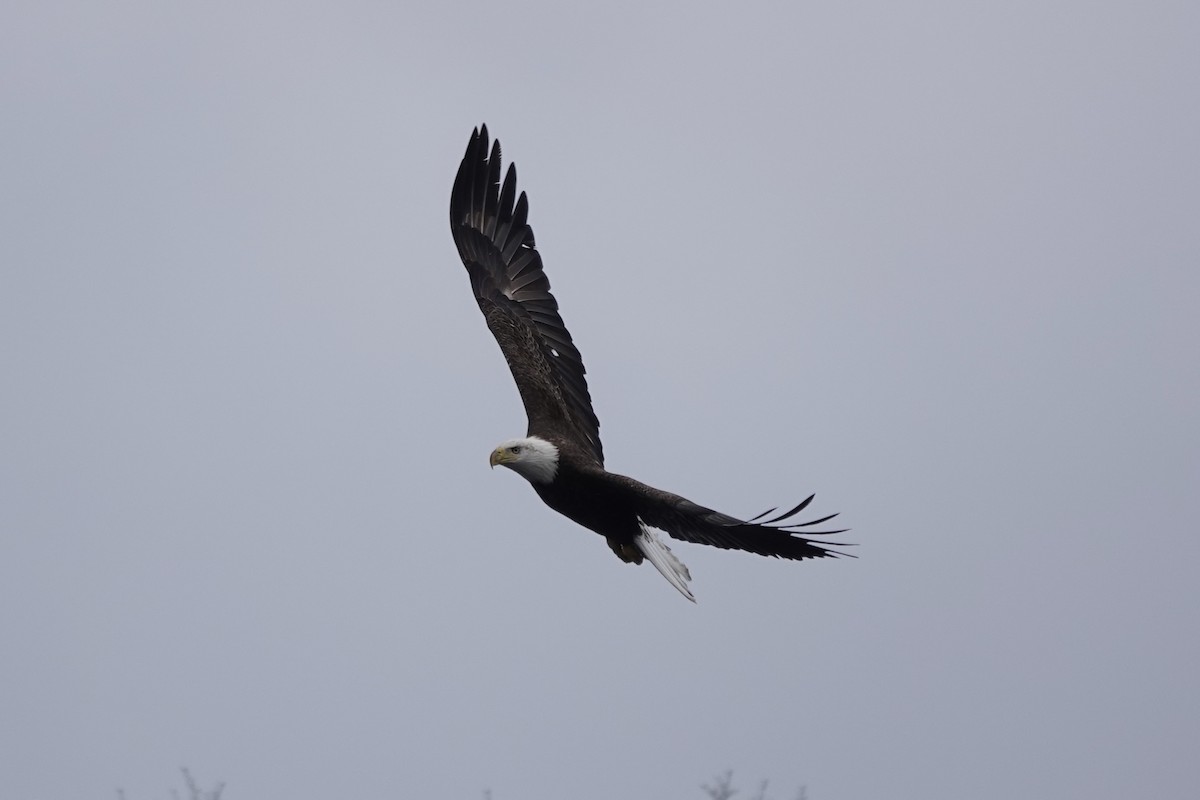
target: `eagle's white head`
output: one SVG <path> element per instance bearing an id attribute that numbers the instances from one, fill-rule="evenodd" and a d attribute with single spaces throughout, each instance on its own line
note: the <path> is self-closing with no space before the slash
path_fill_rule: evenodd
<path id="1" fill-rule="evenodd" d="M 497 446 L 491 453 L 489 461 L 491 466 L 501 465 L 510 468 L 532 483 L 539 484 L 548 484 L 554 480 L 558 467 L 559 452 L 557 447 L 551 443 L 536 436 L 506 441 Z"/>

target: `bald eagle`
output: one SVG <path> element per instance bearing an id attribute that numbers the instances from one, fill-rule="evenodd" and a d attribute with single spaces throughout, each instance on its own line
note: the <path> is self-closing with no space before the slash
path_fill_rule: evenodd
<path id="1" fill-rule="evenodd" d="M 517 195 L 515 165 L 510 165 L 501 184 L 501 154 L 499 140 L 490 147 L 486 125 L 473 132 L 453 186 L 450 205 L 450 227 L 477 303 L 511 370 L 528 417 L 527 436 L 503 442 L 490 453 L 490 465 L 508 467 L 526 479 L 549 507 L 604 538 L 620 560 L 639 565 L 646 559 L 685 597 L 694 602 L 688 569 L 655 534 L 656 528 L 679 540 L 793 560 L 844 555 L 793 532 L 823 524 L 837 514 L 806 522 L 790 522 L 813 501 L 813 495 L 784 513 L 771 516 L 775 508 L 746 521 L 715 511 L 684 498 L 605 470 L 597 416 L 593 410 L 581 356 L 561 318 L 527 219 L 529 205 L 524 191 Z M 830 535 L 845 531 L 805 531 L 809 535 Z"/>

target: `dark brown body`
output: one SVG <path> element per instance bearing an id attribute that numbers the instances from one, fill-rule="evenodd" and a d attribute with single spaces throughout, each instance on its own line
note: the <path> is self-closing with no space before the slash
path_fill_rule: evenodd
<path id="1" fill-rule="evenodd" d="M 634 546 L 634 540 L 641 530 L 636 507 L 636 497 L 630 490 L 631 479 L 610 473 L 598 468 L 578 469 L 561 461 L 559 471 L 554 481 L 548 484 L 533 484 L 535 491 L 549 507 L 580 525 L 605 537 L 615 553 L 625 561 L 641 563 L 643 554 Z"/>

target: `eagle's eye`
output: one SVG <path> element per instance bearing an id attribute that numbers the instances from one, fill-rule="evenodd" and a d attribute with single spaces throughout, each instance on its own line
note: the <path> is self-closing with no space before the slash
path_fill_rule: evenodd
<path id="1" fill-rule="evenodd" d="M 514 454 L 519 454 L 522 448 L 518 445 L 519 446 L 513 446 L 509 448 L 510 452 Z"/>

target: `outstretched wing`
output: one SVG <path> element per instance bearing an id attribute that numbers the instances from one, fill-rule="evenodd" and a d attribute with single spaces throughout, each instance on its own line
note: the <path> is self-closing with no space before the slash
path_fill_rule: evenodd
<path id="1" fill-rule="evenodd" d="M 812 502 L 814 494 L 790 510 L 770 517 L 777 509 L 771 509 L 749 520 L 742 520 L 699 505 L 681 496 L 657 489 L 627 477 L 608 473 L 631 501 L 639 518 L 646 524 L 664 531 L 675 539 L 726 549 L 743 550 L 761 555 L 796 560 L 850 555 L 829 549 L 824 545 L 849 546 L 843 543 L 818 543 L 801 535 L 797 530 L 822 525 L 838 515 L 834 514 L 806 522 L 790 522 Z M 804 530 L 805 535 L 822 536 L 843 533 L 848 529 L 825 531 Z"/>
<path id="2" fill-rule="evenodd" d="M 450 206 L 451 230 L 480 308 L 509 365 L 528 415 L 529 435 L 554 434 L 577 445 L 603 465 L 598 419 L 593 411 L 581 356 L 560 316 L 527 220 L 528 204 L 524 191 L 516 197 L 516 169 L 510 165 L 501 187 L 501 152 L 498 140 L 488 151 L 488 132 L 486 126 L 473 132 L 453 187 Z"/>

